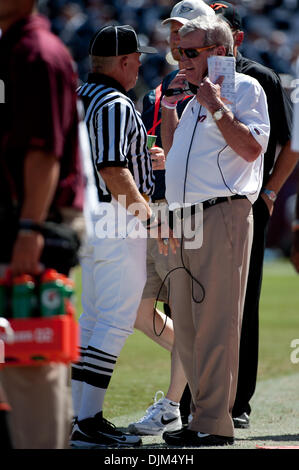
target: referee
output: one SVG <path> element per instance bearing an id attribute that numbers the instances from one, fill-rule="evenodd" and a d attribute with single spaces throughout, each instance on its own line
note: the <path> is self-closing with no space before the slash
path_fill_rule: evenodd
<path id="1" fill-rule="evenodd" d="M 82 299 L 83 313 L 79 320 L 81 331 L 81 360 L 72 367 L 72 386 L 75 421 L 71 438 L 71 446 L 77 447 L 136 446 L 141 444 L 141 437 L 124 434 L 103 418 L 102 411 L 104 398 L 118 357 L 126 339 L 133 331 L 137 310 L 146 280 L 146 229 L 158 225 L 153 219 L 148 201 L 154 189 L 151 161 L 146 144 L 146 131 L 140 116 L 126 93 L 135 86 L 137 80 L 141 53 L 156 53 L 155 49 L 148 47 L 140 47 L 136 33 L 131 26 L 108 26 L 100 29 L 91 40 L 89 52 L 91 58 L 92 70 L 87 82 L 78 91 L 85 107 L 85 120 L 90 141 L 93 171 L 98 199 L 98 207 L 89 214 L 93 225 L 93 236 L 89 237 L 82 259 Z M 137 226 L 145 236 L 136 237 Z M 133 204 L 138 206 L 138 213 L 131 209 Z"/>

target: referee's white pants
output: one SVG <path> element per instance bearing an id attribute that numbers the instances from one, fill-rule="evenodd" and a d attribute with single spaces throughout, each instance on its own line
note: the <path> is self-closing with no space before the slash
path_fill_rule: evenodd
<path id="1" fill-rule="evenodd" d="M 136 316 L 146 279 L 146 250 L 147 242 L 146 238 L 111 238 L 99 239 L 95 238 L 86 247 L 83 252 L 81 261 L 82 271 L 82 302 L 83 312 L 79 320 L 81 335 L 81 347 L 91 346 L 115 356 L 119 356 L 121 350 L 128 336 L 133 333 Z"/>

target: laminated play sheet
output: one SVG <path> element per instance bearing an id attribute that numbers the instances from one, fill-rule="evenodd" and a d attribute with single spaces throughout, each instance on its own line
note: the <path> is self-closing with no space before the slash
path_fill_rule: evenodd
<path id="1" fill-rule="evenodd" d="M 208 58 L 208 72 L 209 78 L 214 84 L 220 76 L 225 77 L 221 86 L 221 97 L 225 104 L 233 111 L 235 106 L 235 58 L 228 56 L 212 56 Z"/>

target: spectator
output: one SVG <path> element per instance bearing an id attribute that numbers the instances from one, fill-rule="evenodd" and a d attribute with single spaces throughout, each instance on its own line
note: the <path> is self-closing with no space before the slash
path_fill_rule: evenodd
<path id="1" fill-rule="evenodd" d="M 7 229 L 1 232 L 0 249 L 0 263 L 1 274 L 9 264 L 13 275 L 24 273 L 39 275 L 42 269 L 41 263 L 47 267 L 58 269 L 67 274 L 72 264 L 67 263 L 65 250 L 59 252 L 57 247 L 47 256 L 48 249 L 43 235 L 44 221 L 51 221 L 61 226 L 65 212 L 74 221 L 82 209 L 82 179 L 77 140 L 76 84 L 77 79 L 71 57 L 62 42 L 50 32 L 48 20 L 38 14 L 35 0 L 0 0 L 0 27 L 2 31 L 0 42 L 0 76 L 5 84 L 5 103 L 0 106 L 0 152 L 1 156 L 0 189 L 1 223 Z M 63 364 L 49 363 L 48 365 L 31 367 L 5 367 L 1 375 L 3 386 L 11 406 L 12 441 L 15 448 L 55 449 L 67 447 L 71 415 L 71 398 L 68 388 L 69 368 Z"/>
<path id="2" fill-rule="evenodd" d="M 282 2 L 268 2 L 264 1 L 254 2 L 245 1 L 235 2 L 243 22 L 243 26 L 246 36 L 242 45 L 241 51 L 247 57 L 269 66 L 274 65 L 275 70 L 290 73 L 291 58 L 298 42 L 298 29 L 299 19 L 298 0 Z M 84 14 L 87 14 L 93 30 L 104 24 L 128 23 L 134 26 L 138 34 L 142 35 L 143 40 L 152 44 L 151 35 L 153 30 L 160 25 L 161 21 L 169 16 L 169 12 L 177 1 L 173 0 L 140 0 L 136 1 L 104 0 L 71 1 L 63 0 L 42 0 L 41 5 L 51 19 L 55 33 L 57 31 L 56 27 L 60 19 L 60 11 L 66 4 L 73 3 L 80 5 Z M 286 35 L 287 40 L 283 47 L 275 48 L 271 51 L 270 37 L 278 32 Z M 87 72 L 86 65 L 81 62 L 80 67 L 80 78 L 84 80 Z M 141 86 L 137 91 L 136 100 L 145 95 Z M 275 55 L 281 64 L 279 69 L 276 62 Z M 83 33 L 82 45 L 86 37 Z M 81 73 L 81 66 L 85 68 Z"/>

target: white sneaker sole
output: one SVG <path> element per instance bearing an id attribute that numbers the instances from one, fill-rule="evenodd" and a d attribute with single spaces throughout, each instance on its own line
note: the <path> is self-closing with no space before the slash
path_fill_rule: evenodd
<path id="1" fill-rule="evenodd" d="M 128 426 L 128 430 L 131 434 L 138 435 L 142 436 L 149 435 L 155 436 L 163 434 L 166 431 L 177 431 L 181 429 L 182 428 L 182 424 L 181 422 L 179 423 L 172 423 L 169 425 L 164 426 L 158 429 L 150 429 L 147 427 L 143 427 L 136 424 L 131 424 Z"/>

